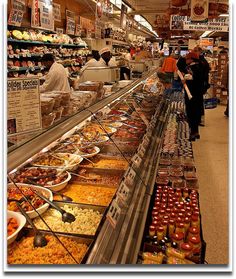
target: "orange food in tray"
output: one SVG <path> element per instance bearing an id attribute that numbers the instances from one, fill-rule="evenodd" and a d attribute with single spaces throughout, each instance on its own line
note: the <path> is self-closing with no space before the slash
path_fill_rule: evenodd
<path id="1" fill-rule="evenodd" d="M 73 202 L 89 204 L 104 206 L 108 206 L 116 192 L 116 188 L 98 186 L 90 185 L 70 184 L 60 192 L 64 194 L 67 196 L 71 197 L 73 200 Z M 59 195 L 55 195 L 53 200 L 61 200 L 61 198 Z"/>
<path id="2" fill-rule="evenodd" d="M 93 163 L 93 164 L 88 161 L 84 160 L 81 164 L 81 167 L 91 167 L 105 169 L 117 169 L 126 170 L 128 167 L 128 162 L 124 159 L 120 158 L 112 159 L 110 158 L 94 157 L 92 161 Z"/>
<path id="3" fill-rule="evenodd" d="M 7 228 L 7 235 L 9 236 L 13 234 L 17 229 L 19 225 L 18 224 L 16 219 L 14 218 L 10 218 L 8 219 Z"/>

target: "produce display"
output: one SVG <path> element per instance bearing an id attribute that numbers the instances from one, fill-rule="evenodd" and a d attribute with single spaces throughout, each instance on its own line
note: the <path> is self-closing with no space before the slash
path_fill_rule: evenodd
<path id="1" fill-rule="evenodd" d="M 17 230 L 18 226 L 17 220 L 14 218 L 12 217 L 8 219 L 7 224 L 7 236 L 10 236 L 11 235 Z"/>
<path id="2" fill-rule="evenodd" d="M 67 179 L 68 177 L 68 173 L 66 172 L 62 172 L 55 169 L 39 168 L 32 168 L 22 169 L 18 172 L 14 174 L 14 181 L 16 182 L 30 184 L 35 184 L 46 187 L 49 186 L 55 185 L 61 183 Z"/>
<path id="3" fill-rule="evenodd" d="M 102 218 L 102 214 L 100 212 L 89 209 L 83 209 L 78 206 L 65 205 L 60 208 L 74 215 L 76 219 L 73 223 L 64 223 L 62 220 L 62 216 L 60 212 L 52 208 L 48 209 L 42 216 L 50 228 L 55 232 L 60 232 L 78 234 L 95 235 L 99 224 Z M 38 229 L 47 230 L 48 229 L 44 222 L 38 217 L 33 220 L 35 225 Z"/>
<path id="4" fill-rule="evenodd" d="M 33 210 L 33 207 L 31 205 L 31 204 L 37 209 L 41 207 L 41 206 L 45 204 L 45 201 L 40 198 L 34 191 L 32 191 L 31 187 L 17 186 L 20 188 L 18 189 L 17 187 L 13 186 L 9 186 L 7 192 L 8 204 L 7 206 L 8 210 L 15 211 L 19 211 L 17 204 L 15 201 L 10 201 L 13 200 L 13 199 L 19 201 L 20 205 L 25 211 L 29 211 Z M 30 201 L 30 203 L 24 199 L 24 196 Z M 43 193 L 40 194 L 44 195 Z M 22 191 L 23 193 L 23 194 L 21 193 Z"/>
<path id="5" fill-rule="evenodd" d="M 34 247 L 33 243 L 34 239 L 34 236 L 23 237 L 20 241 L 16 241 L 11 244 L 8 248 L 7 252 L 8 256 L 8 264 L 77 264 L 81 262 L 85 255 L 88 249 L 87 244 L 80 243 L 73 239 L 68 237 L 62 236 L 58 236 L 59 240 L 66 246 L 67 250 L 62 246 L 54 236 L 50 235 L 46 235 L 47 245 L 43 247 Z M 74 258 L 74 260 L 68 252 L 69 251 Z"/>
<path id="6" fill-rule="evenodd" d="M 108 206 L 112 199 L 116 191 L 116 188 L 106 187 L 101 187 L 93 185 L 85 184 L 87 185 L 75 184 L 70 184 L 59 193 L 61 193 L 72 198 L 73 202 L 89 204 L 104 206 Z M 59 195 L 55 195 L 53 200 L 62 200 L 60 196 Z"/>

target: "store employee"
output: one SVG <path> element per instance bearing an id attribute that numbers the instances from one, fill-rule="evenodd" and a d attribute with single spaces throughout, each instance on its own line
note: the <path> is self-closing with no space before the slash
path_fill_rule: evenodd
<path id="1" fill-rule="evenodd" d="M 107 67 L 105 66 L 112 67 L 117 66 L 116 62 L 112 59 L 111 60 L 112 56 L 109 48 L 105 47 L 106 48 L 102 48 L 99 52 L 100 56 L 101 56 L 99 60 L 96 65 L 98 67 Z"/>
<path id="2" fill-rule="evenodd" d="M 70 91 L 70 87 L 68 79 L 68 74 L 66 70 L 63 66 L 62 64 L 56 62 L 54 56 L 51 54 L 45 54 L 43 57 L 42 61 L 48 66 L 49 66 L 49 71 L 45 78 L 45 82 L 40 87 L 40 92 L 57 91 Z"/>

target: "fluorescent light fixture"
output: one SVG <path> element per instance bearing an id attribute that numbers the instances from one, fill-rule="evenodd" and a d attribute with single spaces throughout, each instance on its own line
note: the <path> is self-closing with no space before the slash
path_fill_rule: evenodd
<path id="1" fill-rule="evenodd" d="M 229 17 L 229 14 L 220 14 L 219 17 Z"/>
<path id="2" fill-rule="evenodd" d="M 199 37 L 202 38 L 207 37 L 211 32 L 212 34 L 212 31 L 206 31 Z"/>

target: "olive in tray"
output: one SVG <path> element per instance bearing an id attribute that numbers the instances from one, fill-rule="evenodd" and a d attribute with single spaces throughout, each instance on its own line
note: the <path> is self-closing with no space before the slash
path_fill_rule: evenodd
<path id="1" fill-rule="evenodd" d="M 22 169 L 22 170 L 16 173 L 15 174 L 14 178 L 15 182 L 19 183 L 34 184 L 46 187 L 59 184 L 65 181 L 68 177 L 68 173 L 66 172 L 60 172 L 59 173 L 57 169 L 49 169 L 36 167 L 34 168 Z"/>

